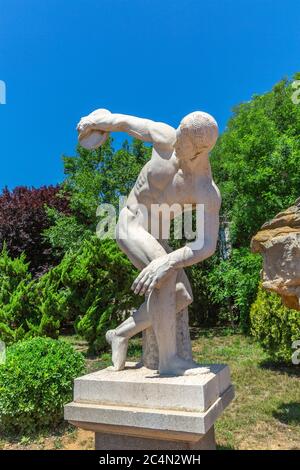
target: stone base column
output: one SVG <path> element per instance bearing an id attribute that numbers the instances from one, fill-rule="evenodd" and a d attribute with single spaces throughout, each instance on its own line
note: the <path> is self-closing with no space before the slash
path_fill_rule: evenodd
<path id="1" fill-rule="evenodd" d="M 65 419 L 75 426 L 95 432 L 95 447 L 100 450 L 184 450 L 193 449 L 198 450 L 215 449 L 214 428 L 215 422 L 234 397 L 234 392 L 228 367 L 223 365 L 211 365 L 203 367 L 203 373 L 192 376 L 158 376 L 157 372 L 133 363 L 127 363 L 125 370 L 116 372 L 110 367 L 76 379 L 74 389 L 74 401 L 65 406 Z"/>
<path id="2" fill-rule="evenodd" d="M 184 440 L 166 439 L 158 439 L 152 431 L 152 438 L 138 437 L 119 434 L 108 434 L 101 432 L 95 432 L 95 449 L 98 450 L 215 450 L 216 448 L 214 430 L 213 426 L 204 436 L 199 439 L 195 438 L 195 440 Z M 188 439 L 187 435 L 183 438 Z"/>

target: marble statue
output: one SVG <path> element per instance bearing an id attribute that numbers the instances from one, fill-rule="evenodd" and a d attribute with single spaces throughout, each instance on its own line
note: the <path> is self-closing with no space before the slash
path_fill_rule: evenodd
<path id="1" fill-rule="evenodd" d="M 106 337 L 112 348 L 112 359 L 115 370 L 123 370 L 125 363 L 129 339 L 138 333 L 152 327 L 157 342 L 159 359 L 158 370 L 161 375 L 194 375 L 204 370 L 189 357 L 181 354 L 178 345 L 178 330 L 176 333 L 176 317 L 179 312 L 184 312 L 193 299 L 190 284 L 183 268 L 200 262 L 215 253 L 219 227 L 220 192 L 213 180 L 209 158 L 209 153 L 214 146 L 218 136 L 218 126 L 213 117 L 204 112 L 196 111 L 183 118 L 177 129 L 163 123 L 122 114 L 114 114 L 104 109 L 99 109 L 80 120 L 77 128 L 81 145 L 88 149 L 100 147 L 111 131 L 121 131 L 143 141 L 152 143 L 153 147 L 151 158 L 142 169 L 127 200 L 127 205 L 120 212 L 116 233 L 116 239 L 120 247 L 134 265 L 140 272 L 132 286 L 135 293 L 145 297 L 145 301 L 136 312 L 115 329 L 107 332 Z M 176 203 L 182 207 L 186 204 L 195 205 L 200 204 L 204 207 L 203 221 L 204 239 L 203 247 L 198 248 L 188 244 L 174 251 L 168 246 L 167 241 L 159 236 L 155 238 L 147 228 L 149 224 L 145 219 L 145 206 L 150 214 L 151 206 L 166 204 L 170 206 Z"/>

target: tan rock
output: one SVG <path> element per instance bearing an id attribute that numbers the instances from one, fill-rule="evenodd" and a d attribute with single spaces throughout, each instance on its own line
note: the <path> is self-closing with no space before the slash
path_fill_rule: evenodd
<path id="1" fill-rule="evenodd" d="M 293 309 L 300 310 L 300 197 L 294 205 L 285 211 L 280 213 L 270 221 L 264 224 L 261 229 L 252 239 L 251 244 L 251 248 L 254 253 L 261 253 L 264 260 L 262 276 L 263 287 L 280 295 L 284 304 L 288 307 Z"/>

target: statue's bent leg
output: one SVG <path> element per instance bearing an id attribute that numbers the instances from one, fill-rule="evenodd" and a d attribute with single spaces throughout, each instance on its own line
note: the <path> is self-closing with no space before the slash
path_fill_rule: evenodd
<path id="1" fill-rule="evenodd" d="M 185 359 L 179 355 L 177 350 L 176 329 L 176 317 L 174 313 L 176 298 L 175 290 L 176 278 L 176 272 L 166 279 L 160 289 L 154 289 L 150 294 L 147 305 L 149 314 L 152 320 L 152 326 L 157 340 L 159 360 L 159 372 L 163 375 L 191 375 L 208 372 L 208 369 L 199 367 L 191 358 Z"/>
<path id="2" fill-rule="evenodd" d="M 152 326 L 152 321 L 147 308 L 147 300 L 133 314 L 114 330 L 109 330 L 106 335 L 107 341 L 112 345 L 112 360 L 116 370 L 120 370 L 124 368 L 127 354 L 128 343 L 129 339 L 144 330 Z M 190 304 L 192 300 L 184 286 L 183 282 L 178 282 L 176 285 L 176 313 L 180 312 Z"/>
<path id="3" fill-rule="evenodd" d="M 121 212 L 117 230 L 117 241 L 120 247 L 127 255 L 132 262 L 138 269 L 142 269 L 154 259 L 167 253 L 160 243 L 141 226 L 137 223 L 133 214 L 126 208 Z M 107 339 L 112 347 L 112 359 L 116 370 L 124 369 L 129 338 L 151 326 L 153 320 L 148 309 L 146 300 L 137 311 L 114 330 L 107 332 Z M 175 308 L 173 322 L 175 326 L 175 312 L 179 312 L 188 306 L 192 301 L 192 294 L 189 282 L 187 277 L 183 270 L 179 270 L 176 274 L 177 275 L 176 290 L 174 287 L 175 297 Z M 122 225 L 124 222 L 124 217 L 127 225 L 127 237 L 122 236 Z"/>

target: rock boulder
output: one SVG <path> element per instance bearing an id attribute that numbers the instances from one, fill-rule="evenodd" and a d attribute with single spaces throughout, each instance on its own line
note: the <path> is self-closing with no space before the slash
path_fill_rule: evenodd
<path id="1" fill-rule="evenodd" d="M 264 262 L 262 275 L 263 287 L 280 295 L 285 306 L 298 310 L 300 310 L 300 197 L 293 206 L 275 216 L 271 221 L 265 223 L 257 234 L 252 238 L 251 245 L 252 252 L 262 254 Z"/>

